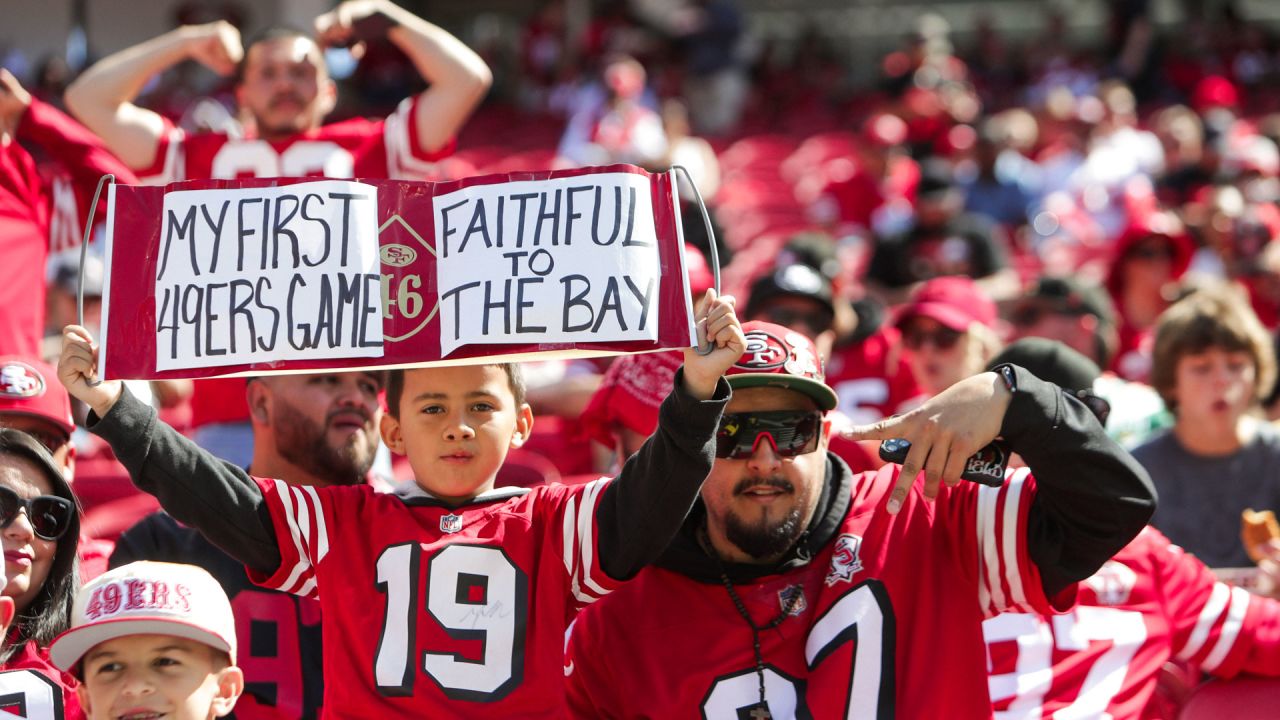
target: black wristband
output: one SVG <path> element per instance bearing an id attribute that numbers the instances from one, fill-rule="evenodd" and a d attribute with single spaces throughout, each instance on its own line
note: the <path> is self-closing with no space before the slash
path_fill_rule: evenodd
<path id="1" fill-rule="evenodd" d="M 353 42 L 359 42 L 366 43 L 385 38 L 390 30 L 399 25 L 392 18 L 381 11 L 377 11 L 352 23 L 352 32 Z"/>

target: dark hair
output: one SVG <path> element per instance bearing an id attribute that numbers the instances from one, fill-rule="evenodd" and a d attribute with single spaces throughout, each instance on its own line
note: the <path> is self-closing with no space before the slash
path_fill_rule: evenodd
<path id="1" fill-rule="evenodd" d="M 30 640 L 40 647 L 47 647 L 62 632 L 69 628 L 76 591 L 80 585 L 77 559 L 80 530 L 80 512 L 73 513 L 71 526 L 57 542 L 56 552 L 48 576 L 26 610 L 15 618 L 12 636 L 0 653 L 0 663 L 5 662 Z M 30 461 L 44 472 L 56 496 L 69 500 L 80 507 L 59 467 L 46 450 L 32 437 L 26 433 L 10 428 L 0 428 L 0 455 L 14 455 Z"/>
<path id="2" fill-rule="evenodd" d="M 400 408 L 404 387 L 405 368 L 387 370 L 386 385 L 386 400 L 388 413 L 398 420 L 400 416 Z M 492 365 L 502 368 L 507 375 L 509 387 L 515 400 L 516 408 L 525 403 L 526 390 L 522 372 L 518 363 L 500 363 Z"/>
<path id="3" fill-rule="evenodd" d="M 282 25 L 277 25 L 266 28 L 250 37 L 249 41 L 243 45 L 244 52 L 240 61 L 237 65 L 234 80 L 237 85 L 243 81 L 251 48 L 261 43 L 285 39 L 301 38 L 314 42 L 313 35 L 295 27 Z"/>

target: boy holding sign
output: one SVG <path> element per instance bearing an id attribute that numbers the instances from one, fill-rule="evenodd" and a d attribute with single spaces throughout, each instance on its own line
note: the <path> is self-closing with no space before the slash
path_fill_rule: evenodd
<path id="1" fill-rule="evenodd" d="M 562 717 L 564 631 L 577 609 L 606 594 L 660 554 L 685 517 L 712 463 L 714 433 L 729 390 L 720 377 L 743 353 L 745 342 L 731 300 L 708 293 L 697 316 L 716 349 L 705 357 L 688 350 L 673 391 L 661 409 L 658 430 L 615 480 L 603 479 L 579 487 L 493 488 L 507 451 L 527 440 L 533 421 L 515 365 L 479 365 L 394 371 L 388 383 L 388 411 L 380 430 L 389 447 L 408 456 L 417 482 L 391 495 L 378 495 L 365 486 L 310 488 L 251 476 L 193 446 L 113 381 L 91 386 L 97 350 L 81 327 L 67 327 L 58 374 L 71 393 L 94 409 L 91 427 L 110 442 L 140 488 L 153 493 L 176 519 L 195 526 L 242 562 L 259 584 L 320 599 L 326 638 L 325 674 L 343 681 L 326 683 L 325 714 L 335 717 Z"/>

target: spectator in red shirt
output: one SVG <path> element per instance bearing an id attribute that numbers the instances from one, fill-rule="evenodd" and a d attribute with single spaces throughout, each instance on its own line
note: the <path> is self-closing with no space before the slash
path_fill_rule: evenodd
<path id="1" fill-rule="evenodd" d="M 1177 298 L 1177 284 L 1187 269 L 1193 252 L 1191 240 L 1183 233 L 1181 224 L 1168 213 L 1153 212 L 1139 215 L 1116 240 L 1114 258 L 1106 283 L 1118 313 L 1119 346 L 1110 368 L 1123 378 L 1133 380 L 1145 380 L 1150 370 L 1153 335 L 1156 318 Z"/>
<path id="2" fill-rule="evenodd" d="M 906 304 L 897 309 L 894 322 L 902 334 L 911 367 L 926 396 L 936 395 L 960 380 L 980 372 L 1000 349 L 1000 341 L 996 331 L 997 313 L 995 303 L 971 279 L 961 276 L 944 276 L 922 283 Z"/>

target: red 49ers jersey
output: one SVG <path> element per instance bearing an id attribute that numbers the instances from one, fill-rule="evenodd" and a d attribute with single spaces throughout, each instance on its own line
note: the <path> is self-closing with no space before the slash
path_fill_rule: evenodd
<path id="1" fill-rule="evenodd" d="M 22 718 L 28 720 L 84 720 L 84 715 L 75 689 L 78 684 L 74 677 L 57 669 L 48 659 L 47 650 L 39 648 L 34 641 L 30 641 L 10 658 L 0 669 L 0 718 Z"/>
<path id="2" fill-rule="evenodd" d="M 899 412 L 908 401 L 922 399 L 923 391 L 914 377 L 905 356 L 899 331 L 895 328 L 884 327 L 857 343 L 834 349 L 826 367 L 827 383 L 836 391 L 839 398 L 838 409 L 858 425 L 872 423 Z"/>
<path id="3" fill-rule="evenodd" d="M 412 96 L 402 102 L 397 111 L 383 121 L 356 119 L 331 124 L 275 142 L 252 138 L 234 138 L 222 133 L 204 133 L 187 135 L 179 129 L 170 127 L 158 147 L 153 165 L 136 173 L 145 181 L 163 183 L 192 179 L 230 179 L 256 177 L 321 177 L 344 178 L 358 177 L 421 180 L 437 179 L 436 161 L 453 152 L 453 142 L 434 154 L 424 154 L 418 149 L 415 120 L 417 104 Z"/>
<path id="4" fill-rule="evenodd" d="M 898 515 L 890 515 L 882 507 L 900 468 L 888 466 L 854 478 L 853 498 L 834 538 L 808 564 L 734 588 L 758 627 L 767 624 L 791 601 L 791 616 L 759 636 L 765 669 L 765 707 L 761 704 L 750 630 L 722 585 L 701 582 L 667 569 L 652 567 L 581 614 L 570 629 L 567 672 L 571 713 L 578 718 L 683 718 L 747 720 L 754 718 L 989 718 L 991 709 L 984 682 L 981 621 L 1006 607 L 1052 611 L 1026 547 L 1026 519 L 1036 486 L 1025 469 L 1013 474 L 1002 489 L 967 483 L 941 490 L 935 504 L 925 500 L 918 482 Z"/>
<path id="5" fill-rule="evenodd" d="M 1079 587 L 1079 605 L 1072 613 L 1050 617 L 1012 612 L 984 622 L 990 667 L 990 688 L 996 718 L 1112 718 L 1116 720 L 1159 717 L 1146 713 L 1161 666 L 1172 658 L 1192 662 L 1214 675 L 1229 677 L 1243 671 L 1280 676 L 1280 604 L 1250 595 L 1247 591 L 1218 582 L 1210 570 L 1150 526 Z"/>
<path id="6" fill-rule="evenodd" d="M 271 577 L 250 576 L 260 585 L 321 600 L 325 684 L 324 717 L 398 718 L 562 717 L 564 700 L 563 661 L 565 628 L 576 610 L 617 586 L 598 565 L 595 508 L 608 478 L 581 485 L 495 490 L 453 511 L 423 494 L 402 495 L 378 494 L 366 486 L 316 488 L 291 486 L 277 480 L 257 479 L 271 512 L 283 562 Z"/>

